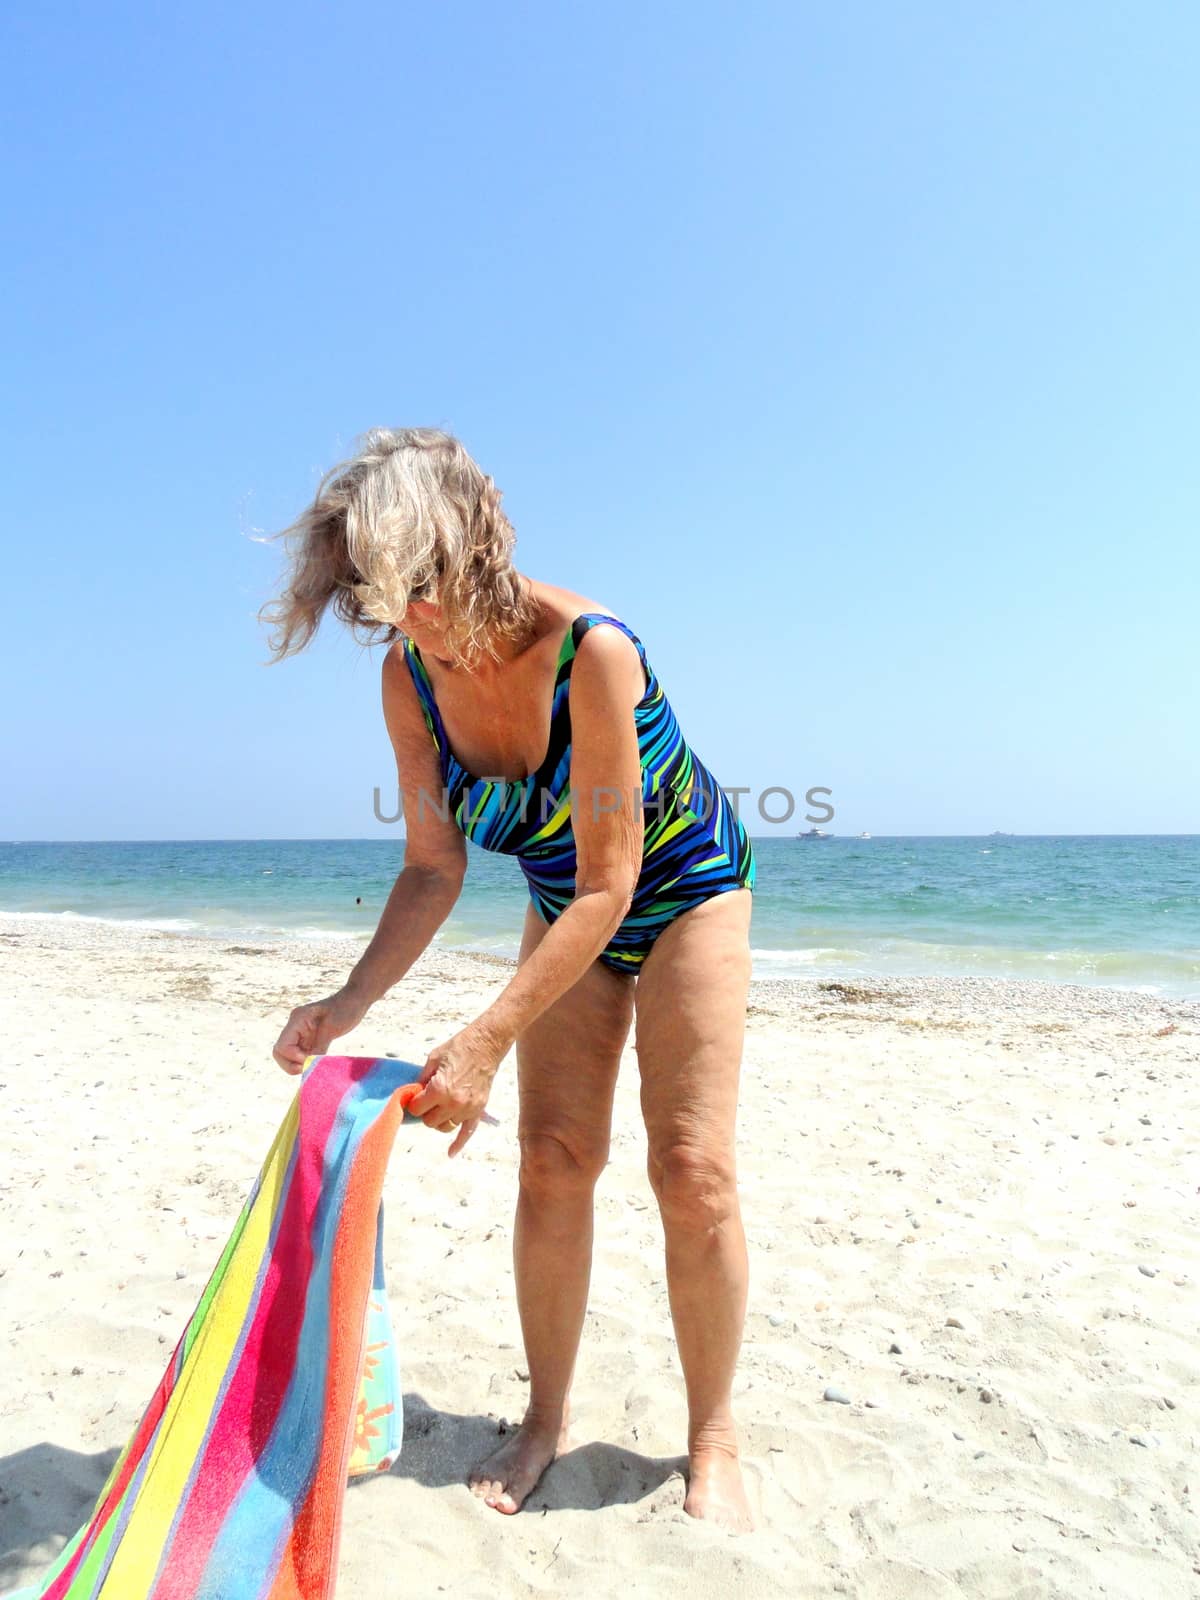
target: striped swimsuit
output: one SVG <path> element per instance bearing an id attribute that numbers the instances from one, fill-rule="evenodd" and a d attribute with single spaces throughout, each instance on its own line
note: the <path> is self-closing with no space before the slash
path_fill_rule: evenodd
<path id="1" fill-rule="evenodd" d="M 721 892 L 754 886 L 756 867 L 750 838 L 711 773 L 690 750 L 638 638 L 619 619 L 600 613 L 584 613 L 575 619 L 564 640 L 557 664 L 547 756 L 538 771 L 523 780 L 488 780 L 469 773 L 451 751 L 427 672 L 415 644 L 403 635 L 404 658 L 415 685 L 426 722 L 437 749 L 449 815 L 468 839 L 488 850 L 517 857 L 535 908 L 546 922 L 553 922 L 574 898 L 576 863 L 569 788 L 571 735 L 568 695 L 571 669 L 580 640 L 591 627 L 602 624 L 616 627 L 635 643 L 646 674 L 646 691 L 634 711 L 641 760 L 644 837 L 642 864 L 629 911 L 598 959 L 615 971 L 636 974 L 660 933 L 675 917 Z"/>

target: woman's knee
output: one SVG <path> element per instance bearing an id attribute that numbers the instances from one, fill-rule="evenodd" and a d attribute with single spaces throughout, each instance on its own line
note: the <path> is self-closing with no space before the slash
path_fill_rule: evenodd
<path id="1" fill-rule="evenodd" d="M 606 1147 L 578 1139 L 564 1131 L 538 1128 L 522 1130 L 519 1136 L 520 1156 L 520 1184 L 523 1191 L 533 1196 L 552 1197 L 591 1191 L 607 1162 L 608 1152 Z"/>
<path id="2" fill-rule="evenodd" d="M 648 1163 L 648 1176 L 668 1231 L 703 1234 L 719 1228 L 736 1216 L 738 1209 L 736 1166 L 732 1151 L 680 1139 L 668 1142 L 656 1149 L 652 1143 Z"/>

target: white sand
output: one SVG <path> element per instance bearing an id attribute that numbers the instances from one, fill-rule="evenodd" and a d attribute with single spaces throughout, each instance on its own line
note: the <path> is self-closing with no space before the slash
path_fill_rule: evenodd
<path id="1" fill-rule="evenodd" d="M 533 1594 L 743 1596 L 1122 1596 L 1163 1600 L 1200 1593 L 1200 1473 L 1194 1466 L 1200 1410 L 1200 1019 L 1196 1007 L 1105 991 L 933 981 L 879 986 L 877 1001 L 797 983 L 756 985 L 744 1075 L 740 1164 L 752 1262 L 751 1305 L 737 1391 L 748 1472 L 765 1526 L 737 1540 L 682 1515 L 684 1411 L 662 1277 L 660 1232 L 646 1178 L 632 1051 L 620 1083 L 612 1161 L 599 1187 L 596 1274 L 576 1387 L 576 1448 L 553 1467 L 521 1516 L 506 1520 L 474 1501 L 462 1479 L 526 1394 L 509 1258 L 516 1176 L 514 1063 L 504 1063 L 491 1106 L 501 1120 L 452 1163 L 439 1135 L 402 1129 L 388 1181 L 388 1273 L 403 1356 L 407 1440 L 398 1469 L 348 1491 L 340 1592 L 358 1597 Z M 0 1590 L 37 1576 L 81 1521 L 160 1376 L 296 1085 L 273 1066 L 269 1049 L 291 1005 L 335 988 L 353 958 L 343 942 L 243 946 L 55 918 L 0 917 L 4 1138 L 0 1199 Z M 339 1050 L 416 1058 L 475 1014 L 506 973 L 496 962 L 432 952 Z M 821 1399 L 829 1384 L 851 1397 L 848 1406 Z"/>

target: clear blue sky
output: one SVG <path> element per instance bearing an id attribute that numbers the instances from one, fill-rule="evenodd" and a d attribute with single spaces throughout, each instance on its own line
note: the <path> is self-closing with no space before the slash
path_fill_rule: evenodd
<path id="1" fill-rule="evenodd" d="M 725 784 L 833 789 L 837 832 L 1200 831 L 1197 669 L 1200 364 L 1200 127 L 1194 98 L 1200 12 L 1185 3 L 706 4 L 7 6 L 3 23 L 5 394 L 4 838 L 372 836 L 371 788 L 395 784 L 378 707 L 378 658 L 330 630 L 305 657 L 270 668 L 254 612 L 271 593 L 280 552 L 249 535 L 287 523 L 358 432 L 371 425 L 435 424 L 455 430 L 505 491 L 523 571 L 588 593 L 639 631 L 692 743 Z"/>

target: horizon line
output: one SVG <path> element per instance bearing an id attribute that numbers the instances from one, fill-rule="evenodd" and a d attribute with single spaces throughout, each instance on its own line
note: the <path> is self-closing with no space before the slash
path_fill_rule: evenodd
<path id="1" fill-rule="evenodd" d="M 0 846 L 63 844 L 135 844 L 250 843 L 376 843 L 393 842 L 387 835 L 305 835 L 204 836 L 137 838 L 40 838 L 36 837 L 0 839 Z M 877 833 L 868 835 L 870 841 L 926 839 L 942 840 L 1003 838 L 1012 839 L 1200 839 L 1200 832 L 1155 831 L 1145 832 L 1082 833 L 989 831 L 981 833 Z M 795 840 L 798 834 L 776 830 L 772 833 L 747 835 L 752 841 Z M 863 842 L 861 833 L 831 833 L 826 837 L 847 842 Z M 394 837 L 402 842 L 407 836 L 402 833 Z"/>

